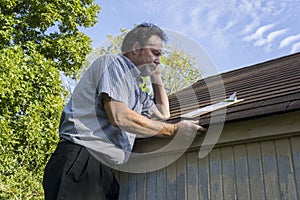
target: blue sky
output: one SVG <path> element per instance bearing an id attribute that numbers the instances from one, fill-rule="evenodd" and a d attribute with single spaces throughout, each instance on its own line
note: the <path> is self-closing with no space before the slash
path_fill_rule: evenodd
<path id="1" fill-rule="evenodd" d="M 174 30 L 190 38 L 203 48 L 203 49 L 211 59 L 220 73 L 259 63 L 293 53 L 300 52 L 300 0 L 220 0 L 216 1 L 208 0 L 178 0 L 174 1 L 168 0 L 96 0 L 96 3 L 102 6 L 97 25 L 92 28 L 81 30 L 93 40 L 92 46 L 95 48 L 107 39 L 108 34 L 116 35 L 120 33 L 120 28 L 132 29 L 133 25 L 142 22 L 151 22 L 163 28 Z"/>

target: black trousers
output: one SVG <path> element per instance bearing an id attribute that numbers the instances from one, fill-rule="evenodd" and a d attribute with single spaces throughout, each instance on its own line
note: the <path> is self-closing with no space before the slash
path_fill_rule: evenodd
<path id="1" fill-rule="evenodd" d="M 66 141 L 59 143 L 55 151 L 52 155 L 45 169 L 43 183 L 45 198 L 45 200 L 117 200 L 119 193 L 119 185 L 111 168 L 100 162 L 91 155 L 86 148 Z"/>

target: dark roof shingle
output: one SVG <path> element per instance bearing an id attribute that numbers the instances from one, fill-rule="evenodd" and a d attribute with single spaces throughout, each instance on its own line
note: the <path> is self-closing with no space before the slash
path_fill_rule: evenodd
<path id="1" fill-rule="evenodd" d="M 226 109 L 226 122 L 254 118 L 286 112 L 300 110 L 300 53 L 296 53 L 291 55 L 279 58 L 262 63 L 240 69 L 235 70 L 218 75 L 199 80 L 191 86 L 174 94 L 169 96 L 171 116 L 169 120 L 175 122 L 180 120 L 180 115 L 196 109 L 197 108 L 203 107 L 222 100 L 224 96 L 221 95 L 225 87 L 226 97 L 236 91 L 238 99 L 243 99 L 245 100 Z M 208 124 L 210 117 L 209 113 L 198 118 L 201 124 Z M 213 95 L 213 101 L 210 100 Z"/>

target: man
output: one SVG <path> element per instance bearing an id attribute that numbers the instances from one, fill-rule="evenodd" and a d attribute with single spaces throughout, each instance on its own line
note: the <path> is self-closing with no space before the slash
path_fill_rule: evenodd
<path id="1" fill-rule="evenodd" d="M 109 165 L 123 164 L 128 161 L 133 145 L 136 136 L 172 137 L 181 129 L 180 134 L 185 134 L 191 138 L 196 131 L 205 131 L 202 127 L 188 121 L 182 121 L 176 124 L 162 122 L 170 116 L 168 98 L 162 83 L 160 71 L 160 57 L 162 53 L 163 44 L 166 40 L 166 35 L 159 27 L 152 24 L 144 23 L 135 27 L 125 36 L 122 46 L 122 55 L 105 55 L 98 58 L 88 69 L 75 88 L 71 98 L 62 113 L 59 131 L 61 140 L 46 166 L 43 183 L 46 199 L 118 199 L 119 185 Z M 142 76 L 150 76 L 154 95 L 154 100 L 139 87 Z"/>

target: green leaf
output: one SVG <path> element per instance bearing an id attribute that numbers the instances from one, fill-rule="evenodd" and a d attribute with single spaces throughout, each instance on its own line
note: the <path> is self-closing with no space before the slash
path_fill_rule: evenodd
<path id="1" fill-rule="evenodd" d="M 44 168 L 59 139 L 57 132 L 61 112 L 65 103 L 63 97 L 64 89 L 61 85 L 59 71 L 63 70 L 68 74 L 76 74 L 91 49 L 89 37 L 78 31 L 79 26 L 89 27 L 95 24 L 97 20 L 97 13 L 101 9 L 90 0 L 59 0 L 38 1 L 34 0 L 25 1 L 9 0 L 1 0 L 0 7 L 0 61 L 1 65 L 0 72 L 0 161 L 0 199 L 43 199 L 42 179 Z M 62 31 L 54 27 L 60 27 Z"/>

